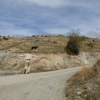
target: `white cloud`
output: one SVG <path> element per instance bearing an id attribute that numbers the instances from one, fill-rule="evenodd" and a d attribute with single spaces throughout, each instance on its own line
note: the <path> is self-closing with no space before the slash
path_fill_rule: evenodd
<path id="1" fill-rule="evenodd" d="M 54 35 L 63 34 L 67 34 L 65 33 L 69 32 L 69 30 L 65 28 L 50 28 L 48 29 L 49 28 L 43 30 L 43 31 L 50 34 Z"/>
<path id="2" fill-rule="evenodd" d="M 14 27 L 15 26 L 10 23 L 4 22 L 6 21 L 1 21 L 0 24 L 0 29 L 11 28 L 12 28 Z"/>
<path id="3" fill-rule="evenodd" d="M 55 8 L 60 7 L 68 7 L 66 6 L 72 7 L 76 7 L 85 8 L 91 10 L 91 11 L 100 12 L 99 8 L 100 10 L 100 1 L 98 0 L 94 0 L 96 1 L 92 0 L 91 1 L 89 0 L 80 0 L 82 1 L 78 0 L 23 0 L 24 3 L 25 1 L 32 4 L 32 3 L 40 6 L 47 7 Z"/>
<path id="4" fill-rule="evenodd" d="M 35 31 L 34 33 L 29 30 L 25 29 L 7 29 L 5 30 L 0 30 L 0 33 L 5 36 L 10 35 L 11 36 L 15 36 L 13 35 L 18 36 L 16 35 L 23 36 L 30 36 L 34 34 L 35 35 L 36 35 Z"/>
<path id="5" fill-rule="evenodd" d="M 53 8 L 58 7 L 65 6 L 66 4 L 66 0 L 24 0 L 28 2 L 34 3 L 40 6 L 53 7 Z"/>
<path id="6" fill-rule="evenodd" d="M 14 35 L 26 36 L 29 36 L 33 34 L 36 34 L 35 30 L 34 33 L 30 30 L 29 29 L 21 28 L 18 27 L 13 24 L 5 22 L 1 21 L 3 22 L 0 22 L 0 27 L 1 25 L 0 30 L 0 34 L 8 36 L 7 35 L 13 36 Z"/>
<path id="7" fill-rule="evenodd" d="M 89 37 L 95 38 L 99 38 L 100 40 L 100 32 L 93 31 L 89 31 L 86 35 Z"/>

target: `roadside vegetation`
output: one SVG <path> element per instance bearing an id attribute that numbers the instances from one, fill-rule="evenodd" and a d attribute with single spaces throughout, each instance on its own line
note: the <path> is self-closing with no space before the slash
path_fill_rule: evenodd
<path id="1" fill-rule="evenodd" d="M 70 55 L 79 55 L 80 51 L 81 42 L 86 39 L 85 38 L 85 37 L 80 35 L 80 31 L 79 30 L 75 31 L 74 30 L 68 33 L 69 34 L 68 38 L 69 36 L 69 40 L 67 44 L 67 45 L 64 50 L 65 50 L 66 53 Z"/>
<path id="2" fill-rule="evenodd" d="M 81 71 L 77 72 L 77 74 L 76 74 L 70 79 L 68 81 L 67 87 L 65 91 L 66 91 L 65 93 L 67 98 L 69 99 L 67 100 L 100 100 L 100 58 L 95 65 L 93 67 L 89 68 L 86 66 L 83 67 Z"/>

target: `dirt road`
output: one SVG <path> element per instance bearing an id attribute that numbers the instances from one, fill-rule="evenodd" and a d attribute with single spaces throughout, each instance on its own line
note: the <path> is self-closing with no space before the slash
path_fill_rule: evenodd
<path id="1" fill-rule="evenodd" d="M 71 68 L 62 70 L 47 72 L 36 73 L 28 74 L 15 75 L 5 76 L 0 76 L 0 100 L 66 100 L 66 98 L 64 94 L 64 90 L 66 86 L 66 81 L 74 74 L 80 69 L 82 68 L 80 67 L 74 67 L 76 68 Z"/>

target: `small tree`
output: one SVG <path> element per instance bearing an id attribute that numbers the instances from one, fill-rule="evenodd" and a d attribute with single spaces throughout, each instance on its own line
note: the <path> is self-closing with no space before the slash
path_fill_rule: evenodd
<path id="1" fill-rule="evenodd" d="M 3 38 L 4 40 L 8 40 L 8 37 L 7 39 L 4 35 Z"/>
<path id="2" fill-rule="evenodd" d="M 69 40 L 67 45 L 64 49 L 67 54 L 72 55 L 78 55 L 80 51 L 79 52 L 80 43 L 83 39 L 84 38 L 80 36 L 80 31 L 79 30 L 75 31 L 74 30 L 68 33 L 69 37 Z"/>
<path id="3" fill-rule="evenodd" d="M 87 45 L 92 48 L 94 47 L 93 43 L 89 42 Z"/>

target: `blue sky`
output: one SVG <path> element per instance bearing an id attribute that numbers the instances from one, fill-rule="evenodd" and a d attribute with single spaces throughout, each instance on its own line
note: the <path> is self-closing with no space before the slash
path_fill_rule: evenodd
<path id="1" fill-rule="evenodd" d="M 92 37 L 96 37 L 100 38 L 100 0 L 0 0 L 0 35 L 9 35 L 13 36 L 15 35 L 28 36 L 42 34 L 49 34 L 56 35 L 60 34 L 67 35 L 65 34 L 73 30 L 77 30 L 79 29 L 81 30 L 81 34 L 87 36 Z"/>

